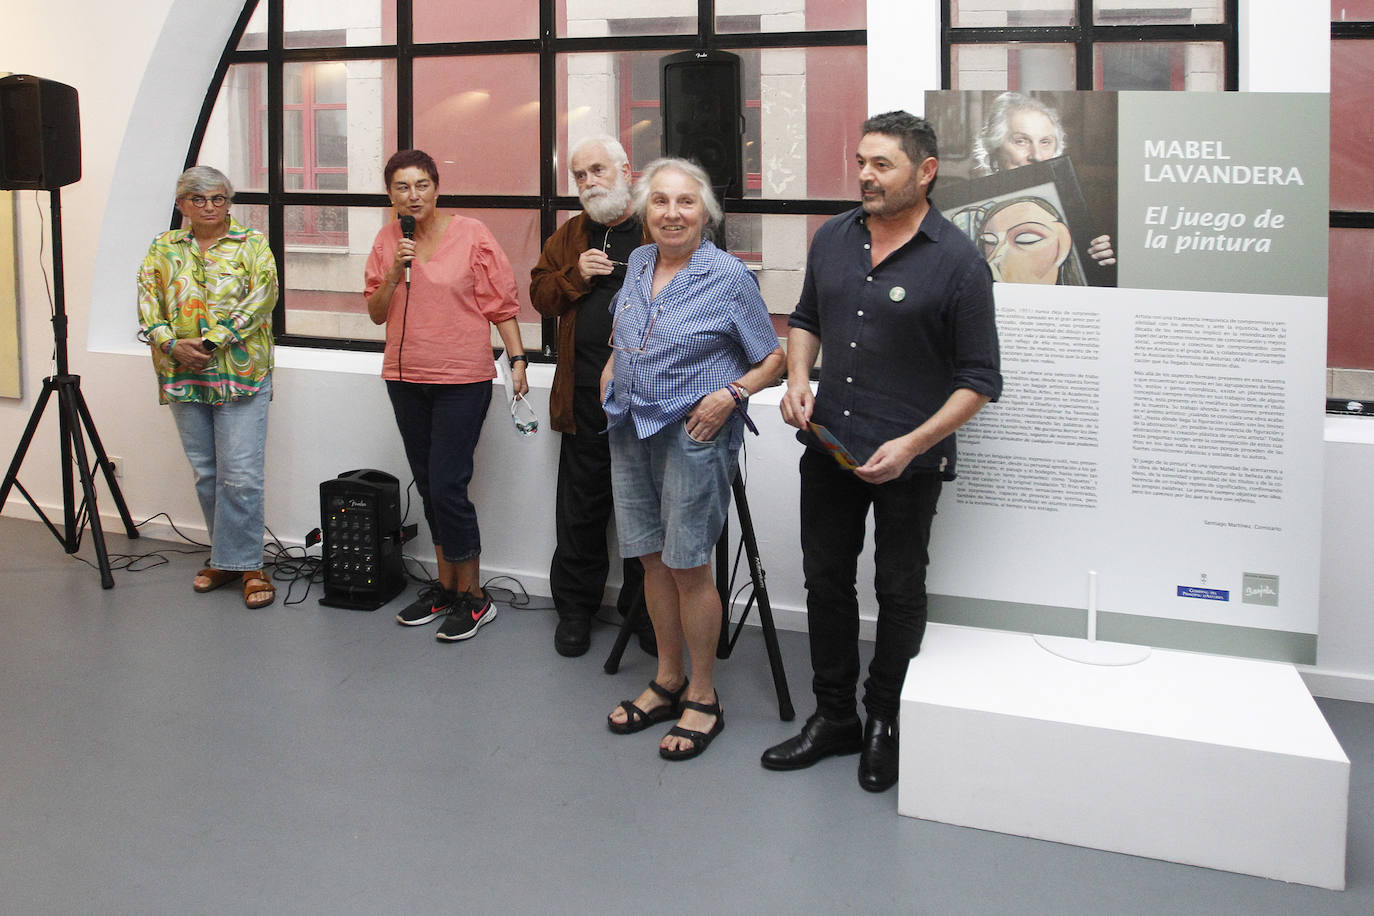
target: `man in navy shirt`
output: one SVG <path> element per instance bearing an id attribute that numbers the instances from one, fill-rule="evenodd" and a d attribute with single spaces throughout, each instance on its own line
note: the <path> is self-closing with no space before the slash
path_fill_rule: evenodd
<path id="1" fill-rule="evenodd" d="M 936 139 L 928 122 L 904 112 L 889 112 L 866 120 L 857 153 L 862 206 L 830 219 L 814 236 L 799 304 L 789 320 L 787 389 L 781 403 L 782 415 L 808 447 L 801 458 L 801 535 L 816 709 L 799 735 L 765 751 L 762 766 L 782 770 L 805 768 L 830 755 L 861 752 L 858 776 L 861 787 L 880 793 L 895 784 L 898 772 L 897 713 L 906 666 L 919 650 L 926 622 L 925 574 L 931 525 L 943 481 L 955 478 L 955 431 L 1002 391 L 990 270 L 976 247 L 927 200 L 938 170 Z M 856 573 L 870 506 L 874 512 L 877 620 L 874 654 L 864 686 L 865 725 L 856 714 L 856 686 L 860 670 Z M 808 427 L 811 422 L 823 426 L 858 465 L 848 470 Z M 813 397 L 809 377 L 823 348 L 820 385 Z"/>

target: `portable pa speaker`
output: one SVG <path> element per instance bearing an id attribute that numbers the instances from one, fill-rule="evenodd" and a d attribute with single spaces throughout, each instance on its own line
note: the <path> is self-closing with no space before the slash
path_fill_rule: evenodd
<path id="1" fill-rule="evenodd" d="M 695 160 L 706 170 L 716 191 L 721 197 L 738 198 L 744 195 L 742 140 L 744 128 L 740 56 L 728 52 L 697 50 L 674 54 L 660 59 L 661 95 L 664 155 Z"/>
<path id="2" fill-rule="evenodd" d="M 34 189 L 53 190 L 78 181 L 81 176 L 81 157 L 78 94 L 72 86 L 28 75 L 15 74 L 0 79 L 0 190 Z"/>
<path id="3" fill-rule="evenodd" d="M 404 587 L 405 581 L 401 548 L 402 541 L 399 485 L 395 477 L 377 470 L 354 470 L 320 484 L 323 547 L 324 597 L 319 601 L 323 605 L 361 610 L 374 610 L 394 598 Z"/>

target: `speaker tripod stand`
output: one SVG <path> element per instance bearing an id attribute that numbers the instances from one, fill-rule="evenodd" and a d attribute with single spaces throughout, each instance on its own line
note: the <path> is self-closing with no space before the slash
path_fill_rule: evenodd
<path id="1" fill-rule="evenodd" d="M 102 471 L 128 537 L 132 539 L 139 536 L 80 388 L 80 377 L 69 372 L 67 354 L 67 321 L 64 296 L 62 241 L 60 214 L 60 191 L 54 188 L 49 191 L 52 217 L 54 300 L 53 326 L 55 342 L 56 374 L 43 380 L 43 387 L 0 488 L 0 512 L 7 501 L 12 487 L 17 489 L 68 553 L 73 555 L 79 548 L 82 531 L 89 522 L 103 589 L 113 588 L 114 584 L 98 509 L 93 468 Z M 63 530 L 59 530 L 18 480 L 18 474 L 46 409 L 54 393 L 58 412 L 59 446 L 63 488 Z M 73 461 L 81 484 L 83 497 L 79 508 L 76 500 Z M 92 464 L 85 445 L 88 438 L 96 458 Z"/>
<path id="2" fill-rule="evenodd" d="M 727 519 L 716 545 L 716 584 L 722 607 L 722 619 L 716 657 L 723 660 L 730 657 L 754 602 L 758 603 L 759 617 L 778 701 L 780 720 L 793 721 L 795 715 L 778 641 L 743 479 L 737 470 L 732 482 L 733 499 L 740 525 L 742 545 L 748 562 L 753 592 L 731 634 L 730 608 L 733 583 L 729 568 L 729 524 Z M 647 613 L 643 602 L 634 602 L 624 620 L 612 650 L 603 667 L 607 674 L 616 673 L 640 614 Z"/>

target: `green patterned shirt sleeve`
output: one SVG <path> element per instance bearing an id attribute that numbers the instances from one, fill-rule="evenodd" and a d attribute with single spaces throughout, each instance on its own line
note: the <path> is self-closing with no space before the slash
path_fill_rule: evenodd
<path id="1" fill-rule="evenodd" d="M 203 253 L 188 229 L 171 230 L 156 237 L 138 273 L 138 300 L 140 327 L 150 344 L 161 402 L 186 401 L 218 404 L 258 393 L 273 365 L 272 312 L 279 294 L 275 263 L 266 239 L 260 232 L 245 228 L 230 216 L 228 233 Z M 168 342 L 184 338 L 205 338 L 218 344 L 212 362 L 201 372 L 191 371 L 162 351 Z"/>

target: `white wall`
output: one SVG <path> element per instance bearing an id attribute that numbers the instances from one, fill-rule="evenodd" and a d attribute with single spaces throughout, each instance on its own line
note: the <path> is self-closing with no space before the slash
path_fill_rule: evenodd
<path id="1" fill-rule="evenodd" d="M 0 45 L 0 67 L 70 83 L 81 92 L 84 179 L 62 191 L 67 302 L 71 317 L 72 362 L 109 453 L 125 458 L 124 492 L 136 521 L 165 510 L 183 528 L 202 527 L 189 476 L 168 412 L 158 407 L 145 348 L 135 342 L 134 272 L 150 238 L 167 225 L 174 182 L 219 48 L 236 18 L 232 3 L 207 4 L 199 0 L 129 0 L 107 5 L 78 0 L 9 0 Z M 345 470 L 372 466 L 408 479 L 374 355 L 281 350 L 269 441 L 268 524 L 283 541 L 296 542 L 319 523 L 318 484 Z M 547 563 L 553 547 L 552 495 L 557 437 L 544 431 L 529 441 L 517 437 L 497 404 L 482 437 L 474 493 L 484 525 L 484 570 L 518 575 L 533 593 L 547 593 Z M 763 435 L 748 448 L 749 493 L 775 613 L 781 626 L 802 628 L 804 600 L 797 546 L 797 447 L 765 392 L 755 412 Z M 869 0 L 869 97 L 871 111 L 911 106 L 925 88 L 939 88 L 938 5 L 934 0 Z M 1374 700 L 1374 626 L 1367 622 L 1357 565 L 1334 561 L 1325 566 L 1318 672 L 1309 679 L 1324 693 Z M 6 459 L 21 434 L 44 376 L 50 374 L 51 334 L 38 246 L 46 231 L 47 194 L 23 192 L 19 224 L 24 400 L 0 400 L 0 451 Z M 1325 73 L 1328 54 L 1323 8 L 1298 18 L 1284 3 L 1242 5 L 1242 34 L 1258 46 L 1283 45 L 1285 58 L 1305 62 L 1294 71 Z M 1374 456 L 1369 444 L 1338 447 L 1328 478 L 1327 556 L 1362 541 L 1365 512 L 1351 510 L 1359 466 Z M 45 420 L 20 479 L 42 505 L 61 506 L 55 422 Z M 535 403 L 544 416 L 549 370 L 535 367 Z M 29 518 L 29 508 L 15 492 L 4 514 Z M 1285 88 L 1261 83 L 1258 69 L 1242 74 L 1242 86 Z M 1271 67 L 1274 55 L 1242 57 Z M 866 562 L 860 577 L 871 582 L 871 565 Z M 1322 91 L 1302 83 L 1288 88 Z"/>
<path id="2" fill-rule="evenodd" d="M 1317 668 L 1303 675 L 1317 695 L 1374 702 L 1374 621 L 1369 613 L 1371 604 L 1367 562 L 1370 520 L 1374 518 L 1374 489 L 1368 485 L 1369 470 L 1374 459 L 1374 423 L 1365 418 L 1327 417 L 1326 426 L 1323 537 Z"/>
<path id="3" fill-rule="evenodd" d="M 868 101 L 870 114 L 902 109 L 923 115 L 923 92 L 928 89 L 941 89 L 940 0 L 869 0 L 867 25 L 868 35 Z"/>
<path id="4" fill-rule="evenodd" d="M 1328 5 L 1315 3 L 1276 3 L 1271 0 L 1239 0 L 1240 75 L 1239 90 L 1246 91 L 1330 92 L 1330 21 Z"/>

